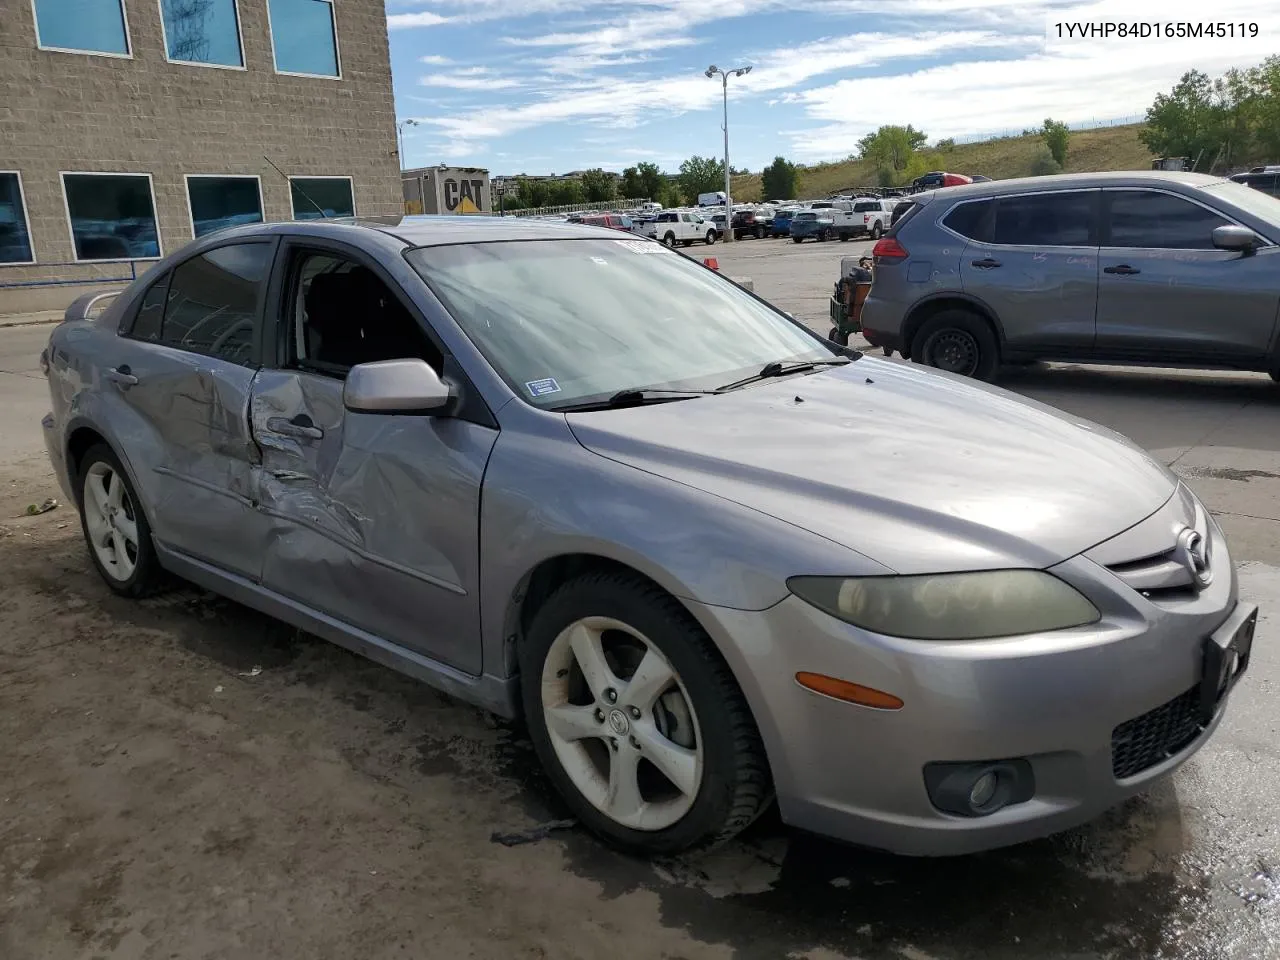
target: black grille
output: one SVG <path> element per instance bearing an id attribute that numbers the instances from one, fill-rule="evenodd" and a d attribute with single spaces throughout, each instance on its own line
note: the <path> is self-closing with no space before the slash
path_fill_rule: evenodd
<path id="1" fill-rule="evenodd" d="M 1199 710 L 1199 686 L 1140 716 L 1125 722 L 1115 728 L 1112 735 L 1112 756 L 1113 774 L 1117 780 L 1134 776 L 1168 759 L 1189 745 L 1204 729 Z"/>

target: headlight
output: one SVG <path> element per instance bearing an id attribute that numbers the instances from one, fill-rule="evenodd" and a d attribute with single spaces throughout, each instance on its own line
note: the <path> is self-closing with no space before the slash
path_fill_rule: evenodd
<path id="1" fill-rule="evenodd" d="M 860 578 L 794 577 L 786 581 L 790 590 L 800 598 L 831 615 L 866 630 L 890 636 L 930 640 L 964 640 L 992 638 L 1056 630 L 1096 622 L 1101 616 L 1092 603 L 1068 584 L 1050 574 L 1034 570 L 1005 570 L 917 576 L 889 576 Z"/>

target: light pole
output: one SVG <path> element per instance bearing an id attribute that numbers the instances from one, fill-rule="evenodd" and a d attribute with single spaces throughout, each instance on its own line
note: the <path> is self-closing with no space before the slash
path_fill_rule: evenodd
<path id="1" fill-rule="evenodd" d="M 500 207 L 500 217 L 505 215 L 504 198 L 506 190 L 505 178 L 501 177 L 493 178 L 492 185 L 492 192 L 496 193 L 499 199 Z"/>
<path id="2" fill-rule="evenodd" d="M 719 75 L 722 80 L 725 182 L 725 234 L 723 238 L 726 242 L 733 242 L 731 179 L 729 157 L 729 142 L 727 112 L 727 87 L 730 76 L 742 77 L 751 71 L 752 65 L 726 71 L 713 64 L 705 72 L 705 76 L 712 79 Z"/>
<path id="3" fill-rule="evenodd" d="M 411 118 L 396 123 L 400 166 L 401 170 L 407 169 L 404 153 L 403 138 L 403 131 L 405 127 L 419 126 L 421 121 Z"/>

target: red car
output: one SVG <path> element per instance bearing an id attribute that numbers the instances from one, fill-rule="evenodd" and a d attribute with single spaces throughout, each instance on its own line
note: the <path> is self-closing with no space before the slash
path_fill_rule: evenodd
<path id="1" fill-rule="evenodd" d="M 632 222 L 630 217 L 614 214 L 602 214 L 583 217 L 579 222 L 584 225 L 605 227 L 631 233 Z"/>

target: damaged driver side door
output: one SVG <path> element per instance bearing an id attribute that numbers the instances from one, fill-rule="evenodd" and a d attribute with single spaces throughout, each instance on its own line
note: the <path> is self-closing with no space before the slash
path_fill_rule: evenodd
<path id="1" fill-rule="evenodd" d="M 348 626 L 474 676 L 481 672 L 478 533 L 481 480 L 498 431 L 459 416 L 354 413 L 343 409 L 345 374 L 355 365 L 381 360 L 419 358 L 443 373 L 444 355 L 397 283 L 360 252 L 317 240 L 287 245 L 278 305 L 277 363 L 263 370 L 255 383 L 251 406 L 252 431 L 262 454 L 261 510 L 269 519 L 261 580 L 267 588 Z"/>

